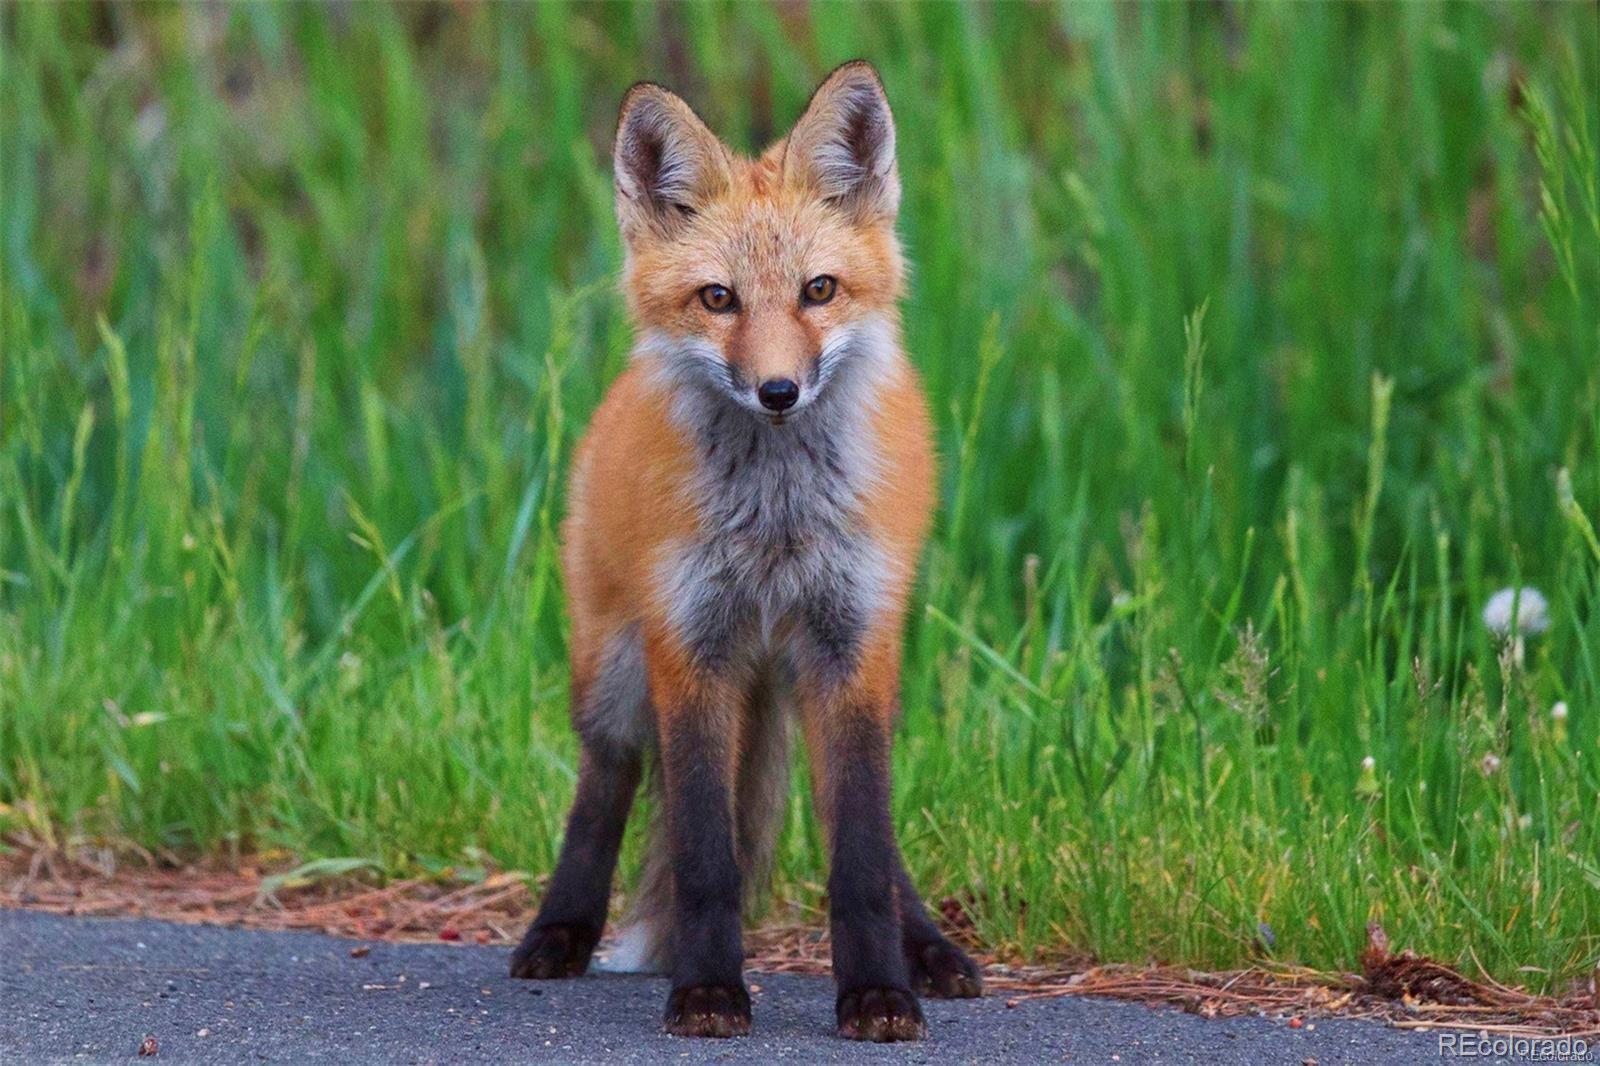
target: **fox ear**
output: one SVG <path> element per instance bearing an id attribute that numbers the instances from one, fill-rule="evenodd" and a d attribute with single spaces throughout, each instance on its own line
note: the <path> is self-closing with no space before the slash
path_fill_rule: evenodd
<path id="1" fill-rule="evenodd" d="M 892 114 L 881 81 L 871 64 L 858 60 L 839 67 L 822 82 L 786 141 L 784 160 L 785 177 L 817 188 L 823 196 L 862 220 L 892 220 L 898 212 L 900 189 L 895 153 L 895 132 Z"/>
<path id="2" fill-rule="evenodd" d="M 629 238 L 648 226 L 667 236 L 709 198 L 727 185 L 730 173 L 728 154 L 720 142 L 682 99 L 659 85 L 640 82 L 627 93 L 621 106 L 613 153 L 618 223 Z"/>

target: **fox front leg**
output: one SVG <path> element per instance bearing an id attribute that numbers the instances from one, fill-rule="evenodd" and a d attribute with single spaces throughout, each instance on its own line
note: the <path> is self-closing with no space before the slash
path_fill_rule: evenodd
<path id="1" fill-rule="evenodd" d="M 832 655 L 822 654 L 813 678 L 801 678 L 801 707 L 812 763 L 817 806 L 827 830 L 832 858 L 828 883 L 834 971 L 837 985 L 836 1016 L 838 1033 L 845 1038 L 884 1042 L 922 1039 L 927 1034 L 922 1012 L 913 992 L 903 924 L 902 906 L 921 906 L 915 898 L 900 899 L 901 866 L 890 817 L 890 745 L 898 655 L 891 642 L 881 641 L 849 675 L 837 678 Z"/>
<path id="2" fill-rule="evenodd" d="M 673 883 L 672 920 L 672 985 L 663 1020 L 666 1031 L 679 1036 L 731 1037 L 748 1034 L 751 1022 L 750 996 L 744 984 L 739 873 L 735 851 L 732 807 L 739 738 L 735 693 L 691 664 L 688 655 L 670 639 L 652 643 L 647 660 L 652 700 L 656 706 Z"/>

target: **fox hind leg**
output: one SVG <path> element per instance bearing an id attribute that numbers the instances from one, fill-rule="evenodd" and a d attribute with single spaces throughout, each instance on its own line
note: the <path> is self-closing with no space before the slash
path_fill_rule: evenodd
<path id="1" fill-rule="evenodd" d="M 605 922 L 613 874 L 626 822 L 641 777 L 642 751 L 649 743 L 652 726 L 644 680 L 642 649 L 636 630 L 620 631 L 607 645 L 595 675 L 574 690 L 575 723 L 582 739 L 577 788 L 557 866 L 538 915 L 511 959 L 513 977 L 552 978 L 578 976 L 586 971 Z"/>
<path id="2" fill-rule="evenodd" d="M 754 906 L 766 885 L 789 793 L 790 721 L 793 704 L 792 681 L 773 665 L 755 681 L 747 698 L 740 738 L 735 807 L 736 852 L 741 876 L 741 893 L 747 913 L 754 913 Z"/>
<path id="3" fill-rule="evenodd" d="M 640 758 L 636 752 L 603 744 L 586 743 L 581 753 L 577 791 L 558 863 L 538 915 L 511 958 L 511 977 L 547 979 L 580 976 L 585 972 L 604 925 L 613 875 L 626 821 L 640 777 Z"/>
<path id="4" fill-rule="evenodd" d="M 896 861 L 896 884 L 903 945 L 913 989 L 920 994 L 943 998 L 974 998 L 982 995 L 983 985 L 980 970 L 967 954 L 939 932 L 920 898 L 897 850 Z"/>

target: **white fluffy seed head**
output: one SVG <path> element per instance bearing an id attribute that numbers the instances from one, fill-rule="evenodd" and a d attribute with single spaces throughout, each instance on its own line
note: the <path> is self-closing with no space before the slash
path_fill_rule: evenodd
<path id="1" fill-rule="evenodd" d="M 1519 589 L 1509 587 L 1498 590 L 1490 597 L 1482 612 L 1483 623 L 1490 632 L 1501 638 L 1516 636 L 1540 634 L 1549 628 L 1548 603 L 1543 594 L 1535 587 L 1525 586 Z"/>
<path id="2" fill-rule="evenodd" d="M 1569 712 L 1568 706 L 1565 701 L 1558 701 L 1551 707 L 1551 715 L 1552 719 L 1558 722 L 1563 722 L 1567 720 Z"/>

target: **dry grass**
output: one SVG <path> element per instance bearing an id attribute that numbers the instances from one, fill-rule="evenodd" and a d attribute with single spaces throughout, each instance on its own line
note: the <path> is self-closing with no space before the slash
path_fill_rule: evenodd
<path id="1" fill-rule="evenodd" d="M 107 853 L 69 854 L 40 849 L 0 856 L 0 905 L 74 916 L 133 917 L 271 930 L 303 930 L 360 940 L 513 944 L 535 903 L 526 874 L 496 871 L 463 883 L 449 877 L 411 878 L 376 887 L 358 876 L 303 877 L 269 862 L 175 867 L 121 864 Z M 989 993 L 1005 995 L 1007 1008 L 1058 996 L 1100 996 L 1178 1008 L 1208 1018 L 1266 1014 L 1298 1024 L 1307 1017 L 1338 1016 L 1373 1020 L 1403 1028 L 1480 1030 L 1516 1036 L 1600 1036 L 1595 979 L 1563 996 L 1539 996 L 1491 980 L 1479 981 L 1410 951 L 1392 952 L 1382 927 L 1370 925 L 1361 973 L 1335 973 L 1268 964 L 1214 973 L 1173 966 L 1098 965 L 1084 958 L 1029 965 L 999 960 L 974 943 L 959 902 L 947 899 L 940 908 L 946 931 L 964 942 L 983 963 Z M 766 924 L 746 935 L 746 950 L 751 970 L 776 973 L 828 974 L 829 942 L 823 927 L 815 922 L 783 921 Z"/>

